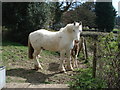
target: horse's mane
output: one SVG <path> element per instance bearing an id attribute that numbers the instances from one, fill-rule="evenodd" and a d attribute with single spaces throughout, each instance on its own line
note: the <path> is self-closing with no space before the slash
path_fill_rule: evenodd
<path id="1" fill-rule="evenodd" d="M 64 27 L 60 29 L 60 32 L 66 32 L 68 28 L 70 31 L 70 28 L 71 30 L 74 24 L 73 23 L 69 23 L 71 24 L 68 24 Z M 77 22 L 75 22 L 75 26 L 79 26 L 79 23 Z"/>
<path id="2" fill-rule="evenodd" d="M 67 31 L 68 26 L 69 28 L 73 26 L 73 24 L 67 24 L 66 26 L 60 29 L 60 32 L 64 32 Z"/>

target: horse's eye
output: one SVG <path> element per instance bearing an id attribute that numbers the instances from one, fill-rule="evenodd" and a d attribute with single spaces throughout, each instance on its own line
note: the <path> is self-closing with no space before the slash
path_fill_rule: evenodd
<path id="1" fill-rule="evenodd" d="M 75 30 L 72 31 L 75 32 Z"/>

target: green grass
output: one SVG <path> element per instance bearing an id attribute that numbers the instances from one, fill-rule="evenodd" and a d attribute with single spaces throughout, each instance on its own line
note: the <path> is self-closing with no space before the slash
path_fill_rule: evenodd
<path id="1" fill-rule="evenodd" d="M 21 44 L 13 42 L 6 42 L 6 41 L 2 43 L 2 50 L 1 48 L 2 53 L 0 53 L 0 55 L 2 58 L 2 63 L 3 61 L 2 65 L 6 66 L 7 74 L 6 80 L 8 81 L 6 81 L 7 83 L 14 82 L 18 82 L 22 83 L 27 81 L 23 79 L 25 78 L 24 77 L 20 78 L 22 77 L 17 77 L 13 75 L 16 75 L 18 74 L 18 76 L 24 73 L 27 77 L 27 75 L 31 75 L 36 72 L 32 71 L 34 70 L 30 70 L 30 69 L 25 71 L 25 67 L 26 68 L 29 69 L 27 68 L 32 68 L 34 64 L 34 61 L 29 59 L 28 56 L 28 47 L 26 46 L 24 46 Z M 50 51 L 43 50 L 41 54 L 42 57 L 43 58 L 39 60 L 44 60 L 46 58 L 51 59 L 48 57 L 53 57 L 54 55 L 54 57 L 58 56 L 57 57 L 59 56 L 58 53 L 54 52 L 50 52 Z M 44 82 L 42 83 L 51 83 L 46 81 Z M 24 69 L 22 69 L 23 67 Z M 12 74 L 13 76 L 11 76 Z"/>
<path id="2" fill-rule="evenodd" d="M 58 79 L 63 77 L 63 80 L 66 79 L 66 83 L 67 81 L 66 77 L 67 78 L 69 78 L 69 76 L 62 74 L 58 74 L 57 78 L 56 76 L 55 78 L 53 73 L 53 78 L 52 75 L 53 71 L 47 70 L 48 67 L 49 69 L 49 64 L 47 63 L 54 63 L 51 61 L 58 59 L 59 57 L 59 53 L 43 50 L 41 54 L 40 54 L 42 57 L 43 58 L 39 60 L 45 60 L 41 62 L 43 63 L 44 61 L 44 66 L 43 66 L 45 70 L 41 70 L 40 72 L 37 72 L 31 69 L 35 68 L 34 67 L 34 61 L 29 59 L 28 58 L 28 47 L 26 46 L 24 46 L 18 43 L 12 42 L 3 42 L 2 51 L 2 59 L 3 63 L 6 67 L 6 72 L 7 70 L 6 74 L 7 78 L 6 76 L 6 82 L 8 83 L 15 82 L 22 83 L 29 82 L 33 82 L 37 83 L 36 82 L 47 84 L 54 83 L 59 81 L 60 80 Z M 42 81 L 43 80 L 38 80 L 37 76 L 38 77 L 41 77 L 46 78 L 46 79 Z M 53 82 L 52 79 L 48 80 L 47 79 L 48 78 L 52 78 L 55 79 Z M 58 61 L 54 62 L 57 63 L 57 62 Z M 51 74 L 48 74 L 50 73 L 51 71 Z M 55 81 L 56 79 L 58 81 Z M 49 71 L 49 73 L 47 72 Z"/>
<path id="3" fill-rule="evenodd" d="M 120 31 L 120 29 L 113 29 L 113 31 Z"/>
<path id="4" fill-rule="evenodd" d="M 24 46 L 18 43 L 12 42 L 3 42 L 2 45 L 3 45 L 2 48 L 2 59 L 3 63 L 5 66 L 10 62 L 22 61 L 29 60 L 28 57 L 28 47 L 26 46 Z M 52 56 L 53 55 L 58 56 L 58 53 L 54 52 L 52 52 L 44 50 L 43 52 L 42 50 L 41 56 L 46 57 Z"/>
<path id="5" fill-rule="evenodd" d="M 20 58 L 24 58 L 24 60 L 27 60 L 27 47 L 26 46 L 22 46 L 21 44 L 10 42 L 3 42 L 2 51 L 2 57 L 3 61 L 8 61 L 10 59 L 14 60 L 12 61 L 19 60 Z"/>
<path id="6" fill-rule="evenodd" d="M 106 82 L 105 81 L 101 79 L 96 77 L 97 78 L 93 78 L 92 75 L 92 69 L 90 68 L 83 68 L 85 69 L 80 69 L 76 70 L 80 73 L 78 74 L 77 74 L 73 76 L 72 75 L 73 81 L 69 83 L 70 87 L 71 90 L 81 90 L 92 89 L 96 89 L 101 90 L 101 88 L 107 88 Z"/>

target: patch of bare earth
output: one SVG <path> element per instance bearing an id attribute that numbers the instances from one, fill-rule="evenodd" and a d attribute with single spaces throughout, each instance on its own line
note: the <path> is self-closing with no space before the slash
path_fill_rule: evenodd
<path id="1" fill-rule="evenodd" d="M 23 58 L 19 60 L 14 62 L 10 62 L 8 63 L 8 67 L 11 67 L 7 69 L 7 82 L 10 83 L 31 83 L 35 84 L 36 83 L 55 84 L 66 84 L 73 79 L 70 77 L 74 75 L 79 72 L 71 71 L 67 71 L 67 73 L 60 73 L 58 68 L 59 68 L 60 63 L 59 56 L 45 56 L 47 57 L 42 57 L 42 59 L 41 63 L 44 69 L 43 70 L 39 70 L 37 71 L 33 70 L 34 66 L 34 61 L 32 60 L 23 60 Z M 87 67 L 83 64 L 80 64 L 79 62 L 79 68 L 84 68 Z"/>

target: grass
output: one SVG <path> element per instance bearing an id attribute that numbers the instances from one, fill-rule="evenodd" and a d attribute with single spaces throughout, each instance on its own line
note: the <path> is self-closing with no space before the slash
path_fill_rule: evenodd
<path id="1" fill-rule="evenodd" d="M 120 29 L 113 29 L 113 31 L 120 31 Z"/>
<path id="2" fill-rule="evenodd" d="M 8 65 L 9 62 L 24 61 L 29 60 L 28 57 L 28 47 L 26 46 L 24 46 L 18 43 L 12 42 L 3 42 L 2 51 L 2 59 L 3 63 L 5 66 Z M 43 52 L 42 50 L 41 56 L 46 57 L 52 56 L 53 55 L 58 56 L 58 53 L 54 52 L 52 52 L 44 50 Z"/>
<path id="3" fill-rule="evenodd" d="M 4 62 L 11 60 L 9 61 L 14 61 L 12 62 L 22 59 L 22 61 L 24 57 L 24 60 L 28 60 L 27 55 L 27 47 L 26 46 L 22 46 L 21 44 L 10 42 L 3 42 L 2 53 L 2 59 L 5 65 L 6 63 Z"/>
<path id="4" fill-rule="evenodd" d="M 33 70 L 34 66 L 34 60 L 28 59 L 28 47 L 26 46 L 24 46 L 18 43 L 10 42 L 5 42 L 7 41 L 3 42 L 2 51 L 2 59 L 3 63 L 6 67 L 6 82 L 9 83 L 13 82 L 18 83 L 27 83 L 25 82 L 34 83 L 41 83 L 48 84 L 53 83 L 51 84 L 60 83 L 68 83 L 71 79 L 70 80 L 71 75 L 69 74 L 73 74 L 72 75 L 76 73 L 71 71 L 67 74 L 62 73 L 58 73 L 57 74 L 60 61 L 59 63 L 59 53 L 43 50 L 41 54 L 40 54 L 42 57 L 42 59 L 40 59 L 41 65 L 43 66 L 44 70 L 41 70 L 37 71 Z"/>
<path id="5" fill-rule="evenodd" d="M 28 56 L 28 47 L 18 43 L 12 42 L 7 41 L 6 43 L 6 41 L 2 43 L 2 49 L 0 49 L 0 51 L 3 53 L 0 53 L 0 55 L 2 58 L 2 63 L 3 61 L 2 65 L 6 66 L 7 74 L 7 78 L 6 76 L 7 81 L 5 82 L 9 83 L 12 82 L 16 82 L 20 83 L 19 82 L 21 83 L 26 82 L 26 81 L 23 76 L 21 79 L 21 75 L 19 78 L 18 76 L 24 73 L 24 75 L 31 75 L 31 76 L 35 73 L 34 71 L 29 69 L 29 68 L 33 68 L 34 62 L 34 61 L 29 59 Z M 42 59 L 39 60 L 45 60 L 45 58 L 49 59 L 50 60 L 49 56 L 50 57 L 54 57 L 52 56 L 56 57 L 56 56 L 58 57 L 59 56 L 58 53 L 54 52 L 52 52 L 44 50 L 44 52 L 43 50 L 41 54 L 42 58 Z M 51 83 L 46 81 L 45 81 L 42 83 Z M 25 68 L 23 69 L 20 68 Z M 16 76 L 13 75 L 18 75 Z"/>
<path id="6" fill-rule="evenodd" d="M 71 90 L 79 90 L 94 89 L 100 89 L 101 90 L 101 88 L 106 88 L 107 86 L 106 87 L 106 82 L 104 80 L 100 80 L 102 79 L 95 77 L 97 78 L 93 78 L 92 75 L 92 69 L 90 68 L 85 68 L 83 69 L 79 69 L 78 72 L 80 73 L 73 76 L 73 80 L 74 81 L 70 82 L 69 86 L 70 85 Z"/>

